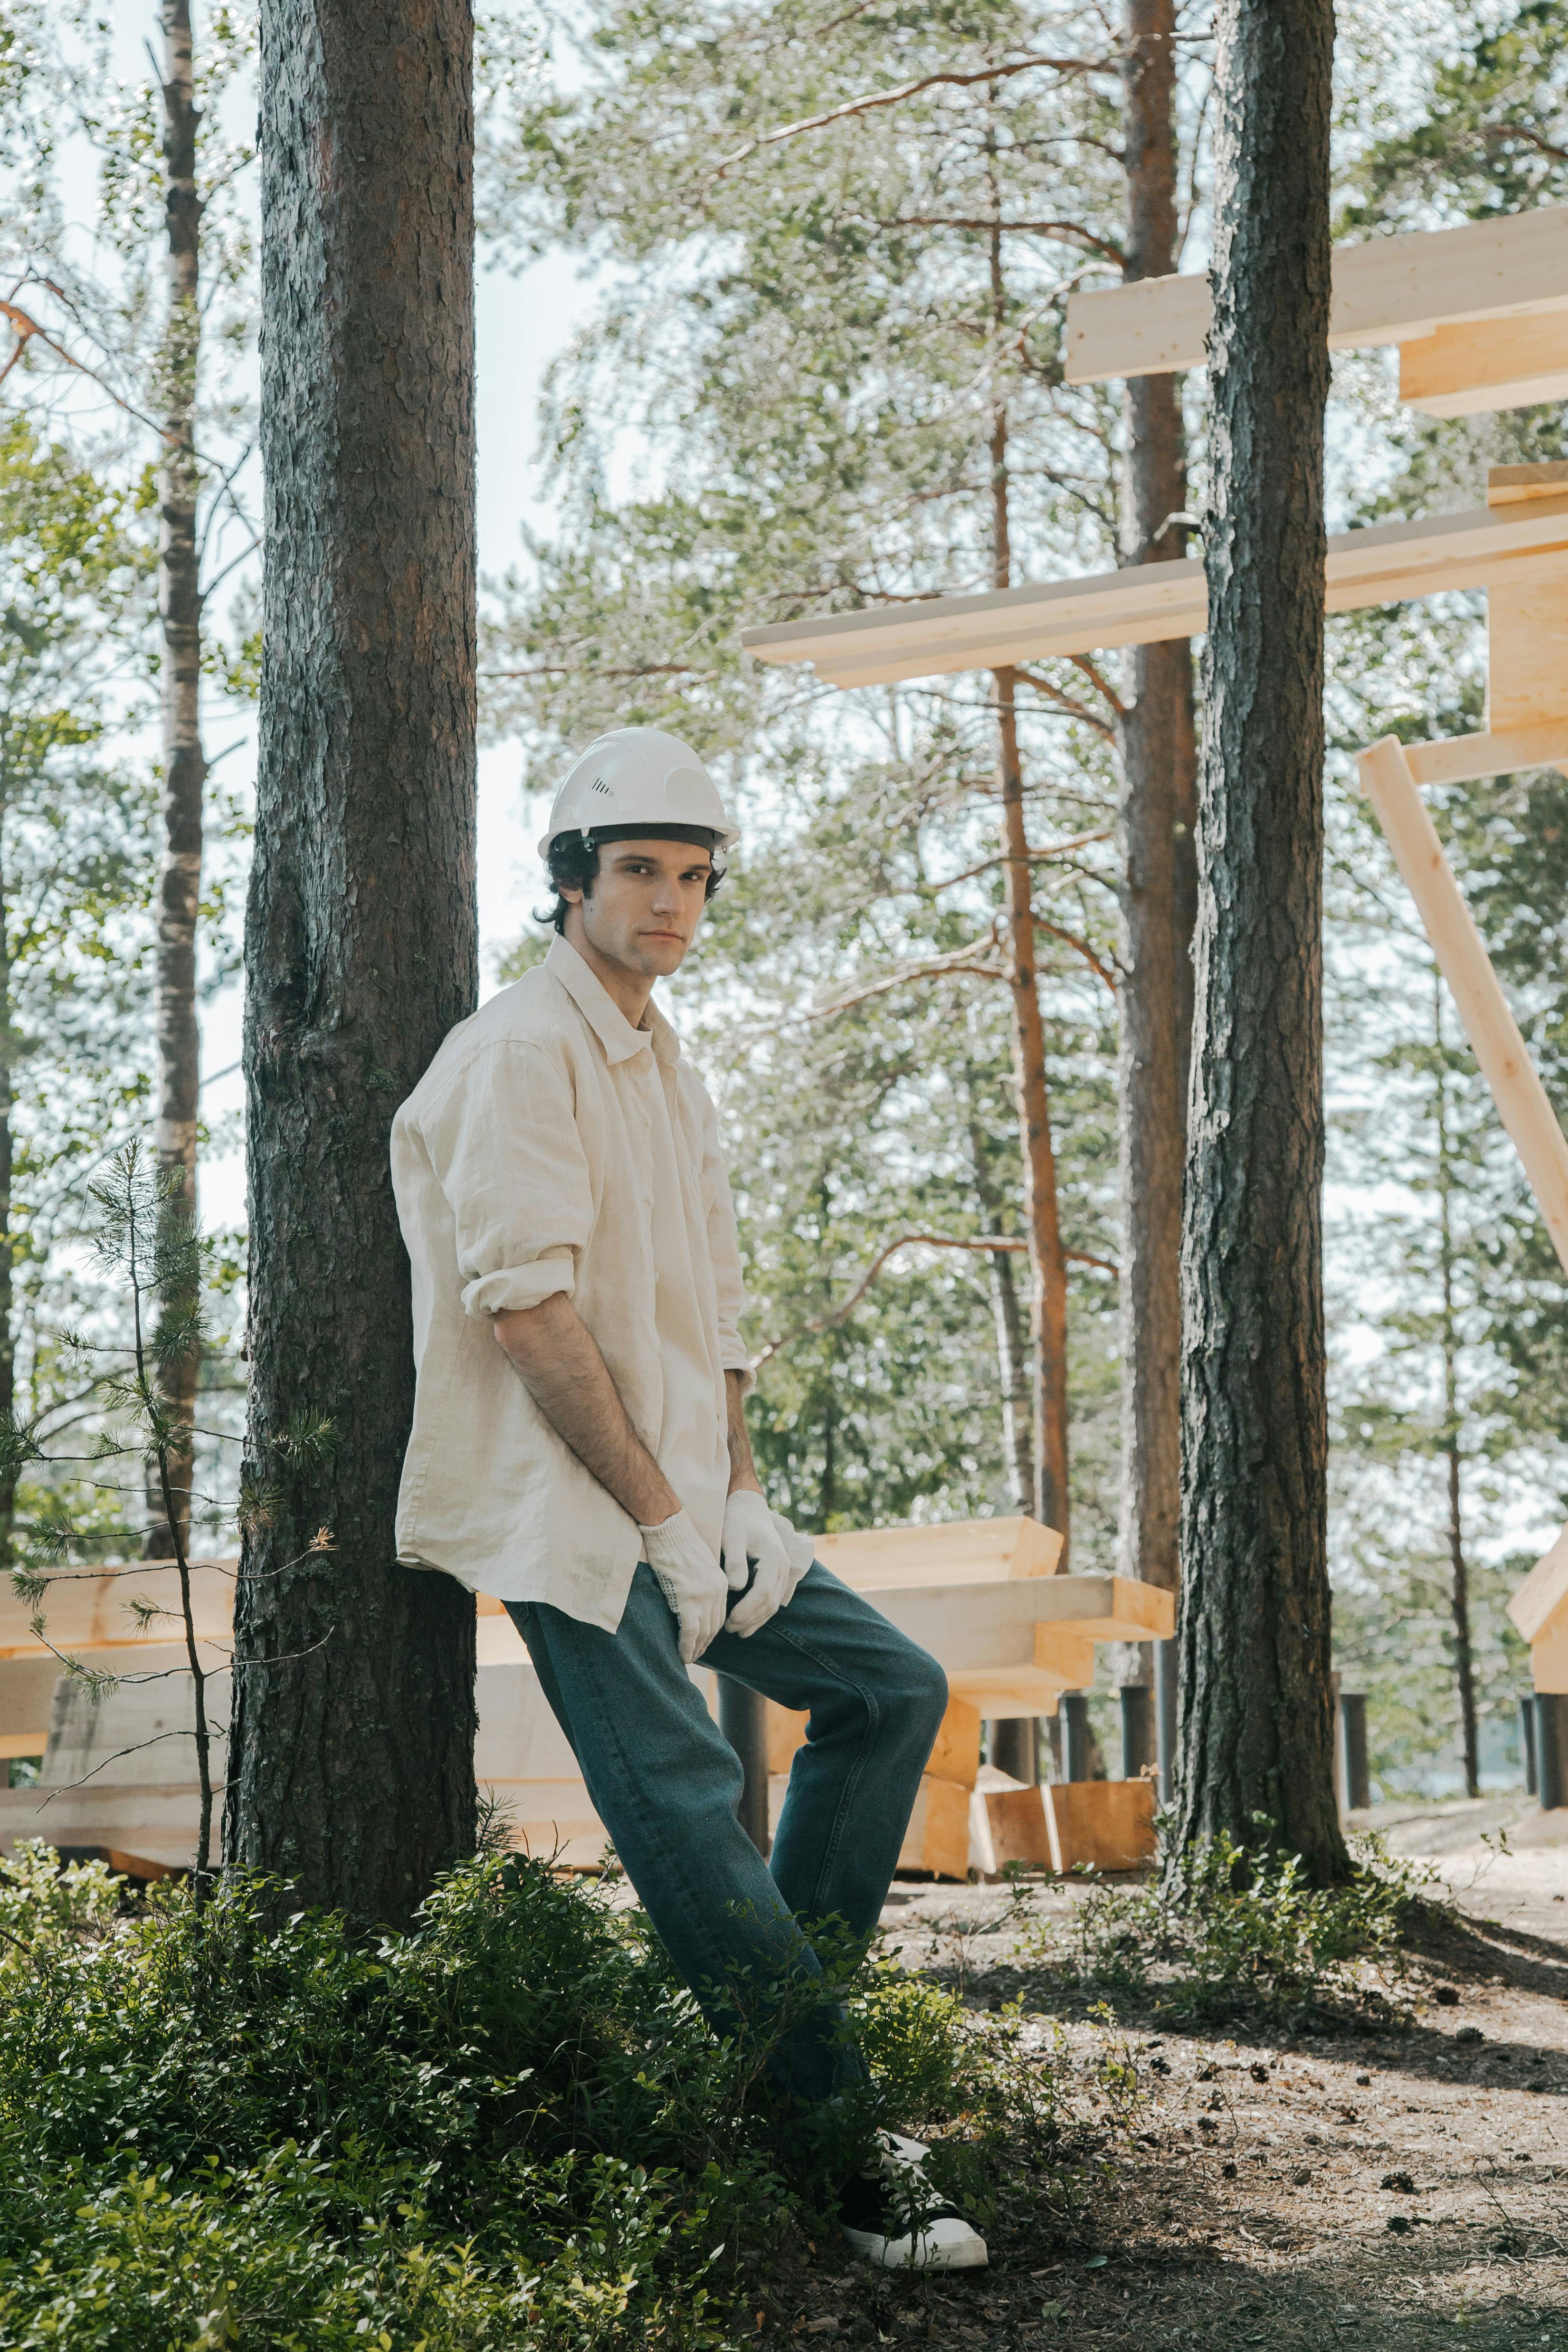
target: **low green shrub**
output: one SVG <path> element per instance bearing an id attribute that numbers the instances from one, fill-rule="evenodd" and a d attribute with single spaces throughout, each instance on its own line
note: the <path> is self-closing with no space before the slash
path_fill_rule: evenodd
<path id="1" fill-rule="evenodd" d="M 1027 1937 L 1029 1955 L 1079 1990 L 1103 1997 L 1126 1997 L 1175 2023 L 1217 2022 L 1249 2018 L 1297 2026 L 1313 2018 L 1389 2020 L 1398 2013 L 1397 1991 L 1407 1969 L 1403 1942 L 1413 1907 L 1432 1882 L 1431 1871 L 1392 1858 L 1375 1836 L 1356 1840 L 1354 1875 L 1344 1885 L 1322 1890 L 1309 1883 L 1299 1856 L 1281 1852 L 1269 1839 L 1270 1822 L 1260 1817 L 1257 1845 L 1241 1847 L 1228 1835 L 1173 1853 L 1168 1846 L 1169 1822 L 1161 1821 L 1161 1866 L 1149 1885 L 1133 1890 L 1095 1886 L 1063 1922 L 1040 1923 Z"/>
<path id="2" fill-rule="evenodd" d="M 808 2228 L 864 2117 L 846 2109 L 836 2141 L 794 2147 L 788 2172 L 763 2076 L 760 2032 L 716 2041 L 640 1919 L 533 1861 L 480 1856 L 443 1881 L 410 1934 L 356 1939 L 335 1917 L 304 1911 L 272 1925 L 265 1886 L 225 1887 L 199 1911 L 182 1891 L 157 1890 L 139 1916 L 117 1916 L 118 1885 L 104 1873 L 64 1874 L 47 1849 L 31 1848 L 0 1874 L 0 2176 L 26 2192 L 0 2198 L 0 2341 L 8 2347 L 538 2347 L 580 2352 L 656 2341 L 674 2352 L 714 2352 L 731 2342 L 738 2292 L 794 2224 Z M 1003 2033 L 974 2028 L 958 2003 L 936 1987 L 845 1948 L 831 1979 L 872 2062 L 881 2119 L 949 2131 L 943 2185 L 984 2212 L 988 2151 L 1010 2135 L 1060 2173 L 1071 2141 L 1052 2070 L 1013 2063 Z"/>

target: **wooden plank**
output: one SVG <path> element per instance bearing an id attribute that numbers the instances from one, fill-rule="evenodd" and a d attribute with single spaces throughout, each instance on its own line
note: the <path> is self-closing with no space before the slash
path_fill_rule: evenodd
<path id="1" fill-rule="evenodd" d="M 1051 1580 L 1024 1580 L 982 1586 L 959 1585 L 878 1592 L 873 1601 L 879 1612 L 942 1664 L 955 1690 L 960 1687 L 954 1675 L 966 1670 L 1034 1664 L 1048 1672 L 1062 1666 L 1061 1687 L 1075 1687 L 1092 1677 L 1092 1638 L 1063 1624 L 1040 1625 L 1039 1597 Z"/>
<path id="2" fill-rule="evenodd" d="M 1416 784 L 1426 786 L 1470 781 L 1568 762 L 1568 720 L 1556 720 L 1541 727 L 1501 732 L 1486 731 L 1464 737 L 1406 745 L 1407 761 Z"/>
<path id="3" fill-rule="evenodd" d="M 137 1858 L 136 1875 L 149 1875 L 148 1864 L 161 1864 L 165 1871 L 189 1869 L 193 1862 L 199 1814 L 199 1792 L 193 1781 L 155 1788 L 125 1786 L 105 1789 L 95 1783 L 82 1789 L 59 1791 L 45 1805 L 51 1792 L 44 1789 L 0 1790 L 0 1853 L 25 1840 L 42 1838 L 53 1844 L 90 1847 Z"/>
<path id="4" fill-rule="evenodd" d="M 1075 1631 L 1097 1641 L 1137 1642 L 1174 1635 L 1176 1594 L 1148 1583 L 1118 1576 L 1072 1575 L 1054 1577 L 1049 1589 L 1037 1594 L 1037 1623 L 1070 1622 Z"/>
<path id="5" fill-rule="evenodd" d="M 1412 896 L 1505 1128 L 1515 1143 L 1547 1229 L 1566 1270 L 1568 1266 L 1568 1145 L 1458 886 L 1398 740 L 1389 736 L 1359 755 L 1360 777 Z"/>
<path id="6" fill-rule="evenodd" d="M 1487 727 L 1502 733 L 1528 730 L 1568 719 L 1568 562 L 1555 575 L 1519 583 L 1500 583 L 1489 592 Z"/>
<path id="7" fill-rule="evenodd" d="M 969 1790 L 974 1787 L 979 1766 L 981 1718 L 977 1709 L 963 1699 L 951 1697 L 925 1768 L 927 1776 Z"/>
<path id="8" fill-rule="evenodd" d="M 810 661 L 823 678 L 842 688 L 953 673 L 993 664 L 1099 651 L 1122 644 L 1155 642 L 1201 634 L 1207 625 L 1207 593 L 1201 562 L 1188 558 L 1007 591 L 948 598 L 744 631 L 741 643 L 758 659 L 771 664 Z M 1556 577 L 1568 555 L 1568 498 L 1544 497 L 1333 535 L 1328 543 L 1327 604 L 1334 614 L 1458 590 Z"/>
<path id="9" fill-rule="evenodd" d="M 528 1650 L 513 1621 L 504 1612 L 499 1614 L 478 1614 L 476 1626 L 476 1662 L 480 1666 L 507 1664 L 529 1668 Z"/>
<path id="10" fill-rule="evenodd" d="M 52 1704 L 58 1670 L 56 1660 L 47 1655 L 0 1659 L 0 1759 L 43 1757 L 46 1750 Z"/>
<path id="11" fill-rule="evenodd" d="M 1528 1642 L 1534 1643 L 1568 1601 L 1568 1526 L 1564 1527 L 1552 1546 L 1529 1572 L 1507 1604 L 1507 1612 L 1518 1632 Z"/>
<path id="12" fill-rule="evenodd" d="M 1547 314 L 1568 310 L 1568 207 L 1545 206 L 1446 230 L 1403 233 L 1336 248 L 1333 257 L 1329 342 L 1335 349 L 1410 341 L 1466 322 Z M 1188 273 L 1069 296 L 1064 372 L 1069 384 L 1203 367 L 1212 306 L 1208 278 Z"/>
<path id="13" fill-rule="evenodd" d="M 1063 1536 L 1031 1518 L 1021 1516 L 837 1533 L 815 1538 L 818 1559 L 837 1577 L 862 1593 L 972 1581 L 984 1583 L 1051 1575 L 1062 1550 Z"/>
<path id="14" fill-rule="evenodd" d="M 1049 1870 L 1054 1866 L 1043 1791 L 1039 1786 L 1015 1789 L 986 1790 L 982 1797 L 989 1836 L 991 1867 L 998 1873 L 1013 1863 Z"/>
<path id="15" fill-rule="evenodd" d="M 1004 1720 L 1055 1715 L 1063 1690 L 1080 1686 L 1027 1664 L 1006 1667 L 956 1669 L 948 1675 L 950 1692 L 960 1696 L 987 1720 Z"/>
<path id="16" fill-rule="evenodd" d="M 962 1882 L 968 1876 L 968 1792 L 955 1784 L 923 1776 L 896 1865 L 899 1873 L 918 1872 Z"/>
<path id="17" fill-rule="evenodd" d="M 1547 1625 L 1530 1645 L 1533 1688 L 1539 1692 L 1568 1695 L 1568 1611 L 1563 1611 Z"/>
<path id="18" fill-rule="evenodd" d="M 1433 334 L 1400 345 L 1400 396 L 1402 403 L 1439 418 L 1490 412 L 1568 397 L 1568 313 L 1560 310 L 1524 318 L 1439 327 Z"/>
<path id="19" fill-rule="evenodd" d="M 1494 507 L 1568 494 L 1568 459 L 1489 467 L 1488 478 L 1488 505 Z"/>
<path id="20" fill-rule="evenodd" d="M 48 1639 L 56 1648 L 69 1654 L 141 1648 L 151 1640 L 169 1640 L 176 1619 L 166 1615 L 156 1622 L 151 1634 L 141 1633 L 127 1607 L 132 1598 L 145 1597 L 164 1611 L 179 1611 L 178 1572 L 172 1565 L 135 1563 L 123 1570 L 101 1574 L 63 1570 L 51 1582 L 42 1606 Z M 198 1640 L 228 1645 L 232 1628 L 235 1559 L 192 1562 L 192 1596 Z M 29 1631 L 33 1608 L 18 1600 L 7 1578 L 0 1580 L 0 1657 L 38 1657 L 47 1654 Z"/>
<path id="21" fill-rule="evenodd" d="M 1143 1780 L 1053 1783 L 1043 1792 L 1052 1867 L 1060 1872 L 1087 1867 L 1107 1872 L 1132 1870 L 1154 1859 L 1157 1848 L 1153 1823 L 1156 1795 L 1152 1780 Z"/>

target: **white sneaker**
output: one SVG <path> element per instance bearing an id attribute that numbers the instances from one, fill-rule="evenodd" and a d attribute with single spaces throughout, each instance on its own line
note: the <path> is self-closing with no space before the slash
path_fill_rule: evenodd
<path id="1" fill-rule="evenodd" d="M 931 2193 L 919 2176 L 930 2152 L 924 2144 L 891 2132 L 878 2133 L 875 2168 L 857 2175 L 849 2182 L 841 2200 L 840 2226 L 849 2244 L 875 2266 L 886 2269 L 908 2268 L 957 2270 L 986 2268 L 989 2260 L 986 2242 L 955 2209 L 942 2202 L 931 2204 Z"/>

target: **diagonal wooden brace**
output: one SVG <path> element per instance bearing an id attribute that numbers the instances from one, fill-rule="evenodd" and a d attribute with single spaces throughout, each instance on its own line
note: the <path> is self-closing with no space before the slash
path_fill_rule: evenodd
<path id="1" fill-rule="evenodd" d="M 1385 736 L 1358 756 L 1362 790 L 1370 800 L 1416 908 L 1506 1130 L 1514 1143 L 1559 1258 L 1568 1271 L 1568 1140 L 1563 1134 L 1418 792 L 1405 749 L 1396 738 Z"/>

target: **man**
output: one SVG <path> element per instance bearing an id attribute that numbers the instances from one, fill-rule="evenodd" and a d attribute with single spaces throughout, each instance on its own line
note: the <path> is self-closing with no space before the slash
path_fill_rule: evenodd
<path id="1" fill-rule="evenodd" d="M 506 1601 L 643 1906 L 712 2021 L 727 2031 L 759 2004 L 777 2028 L 769 2067 L 792 2111 L 823 2109 L 865 2085 L 865 2069 L 821 1983 L 811 1929 L 836 1918 L 860 1937 L 874 1929 L 947 1694 L 940 1667 L 811 1559 L 811 1545 L 765 1504 L 742 1412 L 751 1375 L 738 1325 L 743 1301 L 736 1226 L 713 1105 L 651 998 L 655 981 L 679 969 L 721 877 L 714 856 L 737 838 L 716 785 L 692 750 L 659 730 L 625 728 L 599 739 L 566 775 L 540 846 L 555 894 L 555 939 L 544 961 L 451 1033 L 392 1127 L 393 1182 L 412 1263 L 417 1403 L 399 1505 L 399 1552 Z M 878 2263 L 977 2267 L 985 2242 L 954 2213 L 933 2213 L 918 2190 L 919 2146 L 881 2134 L 871 2166 L 846 2187 L 841 2220 L 852 2242 Z M 807 1739 L 795 1759 L 768 1867 L 737 1821 L 742 1769 L 686 1671 L 697 1659 L 790 1708 L 810 1711 Z"/>

